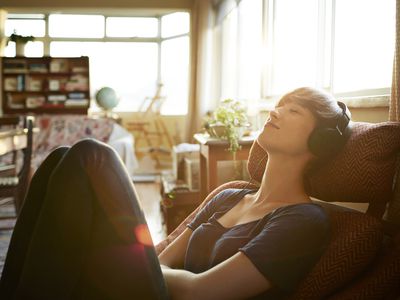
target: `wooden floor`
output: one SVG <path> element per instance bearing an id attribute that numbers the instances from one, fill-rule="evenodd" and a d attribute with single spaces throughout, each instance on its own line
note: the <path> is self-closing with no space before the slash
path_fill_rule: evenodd
<path id="1" fill-rule="evenodd" d="M 166 237 L 165 229 L 163 225 L 162 215 L 160 209 L 160 202 L 161 198 L 160 193 L 160 182 L 156 182 L 146 183 L 134 183 L 136 190 L 138 194 L 141 205 L 145 215 L 146 219 L 153 241 L 155 245 Z"/>

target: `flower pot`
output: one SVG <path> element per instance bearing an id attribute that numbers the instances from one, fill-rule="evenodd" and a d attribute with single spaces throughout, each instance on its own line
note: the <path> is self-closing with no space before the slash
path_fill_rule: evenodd
<path id="1" fill-rule="evenodd" d="M 25 47 L 26 43 L 17 42 L 15 43 L 16 47 L 16 56 L 25 56 L 24 51 L 25 53 Z"/>
<path id="2" fill-rule="evenodd" d="M 208 131 L 211 137 L 220 138 L 226 136 L 226 127 L 225 125 L 215 124 L 211 124 L 209 129 Z"/>

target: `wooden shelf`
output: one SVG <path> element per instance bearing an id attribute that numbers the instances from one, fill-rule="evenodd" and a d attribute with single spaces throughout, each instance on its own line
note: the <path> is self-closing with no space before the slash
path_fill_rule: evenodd
<path id="1" fill-rule="evenodd" d="M 46 57 L 33 58 L 23 57 L 1 57 L 1 79 L 2 106 L 4 114 L 24 114 L 30 112 L 40 114 L 44 113 L 55 114 L 86 114 L 90 105 L 89 57 Z M 54 107 L 51 103 L 55 103 Z"/>

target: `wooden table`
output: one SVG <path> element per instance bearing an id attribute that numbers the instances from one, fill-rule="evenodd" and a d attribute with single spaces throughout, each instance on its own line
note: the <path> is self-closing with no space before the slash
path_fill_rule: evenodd
<path id="1" fill-rule="evenodd" d="M 218 174 L 217 161 L 226 161 L 233 160 L 233 154 L 227 150 L 229 147 L 228 141 L 215 138 L 211 138 L 205 134 L 195 134 L 194 138 L 200 145 L 200 199 L 204 200 L 207 195 L 218 186 Z M 243 137 L 239 142 L 241 149 L 236 152 L 236 160 L 247 160 L 250 149 L 257 135 L 255 134 L 247 137 Z"/>

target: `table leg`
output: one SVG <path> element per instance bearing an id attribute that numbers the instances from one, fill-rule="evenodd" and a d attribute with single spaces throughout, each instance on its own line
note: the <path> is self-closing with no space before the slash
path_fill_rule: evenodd
<path id="1" fill-rule="evenodd" d="M 200 202 L 202 202 L 204 200 L 208 193 L 207 194 L 208 184 L 208 180 L 207 176 L 208 172 L 207 167 L 207 160 L 205 156 L 201 153 L 200 154 L 200 198 Z"/>

